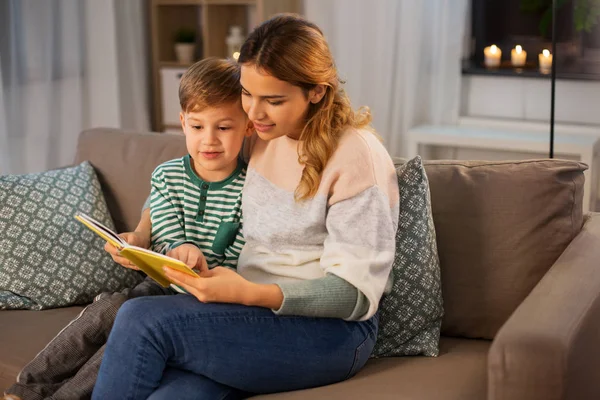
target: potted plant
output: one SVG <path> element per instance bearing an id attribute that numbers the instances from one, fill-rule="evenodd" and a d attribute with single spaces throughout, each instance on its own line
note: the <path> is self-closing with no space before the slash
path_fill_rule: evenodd
<path id="1" fill-rule="evenodd" d="M 188 64 L 194 62 L 195 44 L 196 34 L 195 30 L 188 28 L 181 28 L 176 31 L 175 38 L 175 52 L 178 63 Z"/>
<path id="2" fill-rule="evenodd" d="M 573 39 L 571 43 L 563 43 L 561 52 L 563 60 L 566 59 L 572 61 L 577 58 L 585 56 L 586 45 L 596 48 L 593 32 L 599 32 L 596 27 L 600 21 L 600 0 L 556 0 L 556 8 L 558 10 L 567 5 L 572 8 L 572 19 Z M 521 0 L 521 10 L 532 13 L 536 13 L 540 15 L 539 31 L 542 37 L 549 39 L 553 10 L 553 0 Z"/>
<path id="3" fill-rule="evenodd" d="M 573 22 L 576 32 L 585 32 L 590 33 L 594 27 L 600 20 L 600 0 L 574 0 Z M 552 0 L 521 0 L 521 9 L 526 12 L 541 13 L 541 19 L 539 25 L 539 29 L 542 36 L 547 37 L 552 18 Z M 557 10 L 567 4 L 568 0 L 557 0 Z"/>

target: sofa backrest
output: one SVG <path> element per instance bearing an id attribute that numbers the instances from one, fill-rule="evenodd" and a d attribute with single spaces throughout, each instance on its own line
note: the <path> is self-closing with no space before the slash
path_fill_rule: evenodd
<path id="1" fill-rule="evenodd" d="M 425 161 L 425 167 L 430 185 L 433 213 L 442 272 L 442 285 L 445 313 L 442 329 L 443 335 L 491 339 L 514 310 L 524 299 L 580 230 L 583 222 L 582 209 L 583 187 L 585 165 L 577 162 L 557 160 L 530 160 L 499 162 L 463 161 Z M 139 220 L 142 206 L 149 193 L 151 173 L 159 163 L 187 154 L 184 136 L 166 134 L 129 132 L 113 129 L 91 129 L 80 134 L 76 158 L 77 163 L 88 159 L 96 169 L 112 216 L 119 232 L 133 230 Z"/>
<path id="2" fill-rule="evenodd" d="M 82 132 L 79 138 L 75 160 L 76 164 L 88 159 L 97 172 L 111 214 L 117 230 L 121 232 L 133 230 L 139 221 L 143 205 L 150 192 L 150 177 L 155 168 L 161 163 L 187 154 L 184 136 L 172 134 L 146 133 L 129 132 L 118 129 L 98 128 Z"/>
<path id="3" fill-rule="evenodd" d="M 583 223 L 582 206 L 585 163 L 560 160 L 497 161 L 429 161 L 424 163 L 429 180 L 440 261 L 445 314 L 441 334 L 452 336 L 493 339 L 498 330 L 544 275 L 580 230 Z"/>

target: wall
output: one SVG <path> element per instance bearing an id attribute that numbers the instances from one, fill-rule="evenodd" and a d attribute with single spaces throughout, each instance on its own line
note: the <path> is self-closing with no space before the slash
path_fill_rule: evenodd
<path id="1" fill-rule="evenodd" d="M 462 75 L 461 103 L 459 125 L 478 125 L 513 130 L 527 130 L 539 132 L 549 132 L 551 89 L 550 80 L 532 78 Z M 555 136 L 574 134 L 600 138 L 600 82 L 592 81 L 557 80 L 555 106 Z M 428 146 L 423 152 L 425 157 L 436 159 L 469 159 L 492 160 L 547 158 L 548 153 L 515 152 L 471 149 L 456 147 Z M 597 168 L 592 175 L 596 181 L 600 180 L 600 172 Z M 595 209 L 600 211 L 600 191 L 597 196 Z M 556 153 L 555 158 L 576 159 Z"/>
<path id="2" fill-rule="evenodd" d="M 550 118 L 551 83 L 549 79 L 510 77 L 495 77 L 468 75 L 463 75 L 462 80 L 461 107 L 461 115 L 475 117 L 504 118 L 527 121 L 548 122 Z M 600 103 L 600 81 L 557 80 L 556 84 L 555 119 L 556 123 L 562 123 L 597 126 L 600 138 L 600 113 L 597 108 Z"/>

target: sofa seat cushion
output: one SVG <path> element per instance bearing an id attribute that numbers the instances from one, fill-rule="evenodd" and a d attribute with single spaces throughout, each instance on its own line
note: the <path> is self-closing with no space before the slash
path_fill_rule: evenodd
<path id="1" fill-rule="evenodd" d="M 41 311 L 0 311 L 0 393 L 14 382 L 21 369 L 58 334 L 58 332 L 80 313 L 83 307 L 67 307 Z"/>
<path id="2" fill-rule="evenodd" d="M 363 369 L 350 380 L 336 384 L 318 388 L 276 394 L 257 396 L 251 399 L 278 400 L 360 399 L 401 400 L 415 399 L 424 400 L 478 400 L 487 398 L 487 355 L 491 342 L 486 340 L 459 339 L 442 337 L 440 343 L 440 354 L 438 358 L 418 357 L 396 357 L 371 359 Z"/>
<path id="3" fill-rule="evenodd" d="M 364 368 L 353 378 L 341 383 L 313 389 L 253 397 L 253 399 L 283 400 L 306 399 L 369 398 L 402 400 L 417 398 L 421 400 L 434 399 L 459 400 L 481 399 L 486 397 L 486 387 L 487 355 L 491 342 L 484 340 L 459 339 L 442 337 L 440 343 L 440 354 L 438 358 L 420 357 L 394 357 L 370 360 Z M 82 306 L 40 311 L 0 311 L 0 393 L 14 382 L 21 369 L 64 327 L 81 312 Z"/>

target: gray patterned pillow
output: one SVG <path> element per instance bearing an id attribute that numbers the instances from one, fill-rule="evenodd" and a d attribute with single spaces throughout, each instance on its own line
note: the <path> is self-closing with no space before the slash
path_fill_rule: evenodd
<path id="1" fill-rule="evenodd" d="M 396 252 L 392 271 L 394 279 L 391 293 L 383 297 L 380 304 L 379 334 L 371 357 L 402 356 L 414 355 L 435 356 L 439 355 L 439 341 L 443 310 L 443 303 L 441 291 L 440 265 L 437 250 L 435 230 L 432 215 L 428 180 L 420 158 L 418 156 L 402 165 L 397 166 L 397 170 L 400 198 L 399 226 L 396 236 Z"/>
<path id="2" fill-rule="evenodd" d="M 83 212 L 114 229 L 97 177 L 91 164 L 85 162 L 77 166 L 34 174 L 0 176 L 0 309 L 41 309 L 87 303 L 96 295 L 104 291 L 116 291 L 136 285 L 142 279 L 138 273 L 124 268 L 113 262 L 109 255 L 103 251 L 103 241 L 73 218 L 76 212 Z"/>

